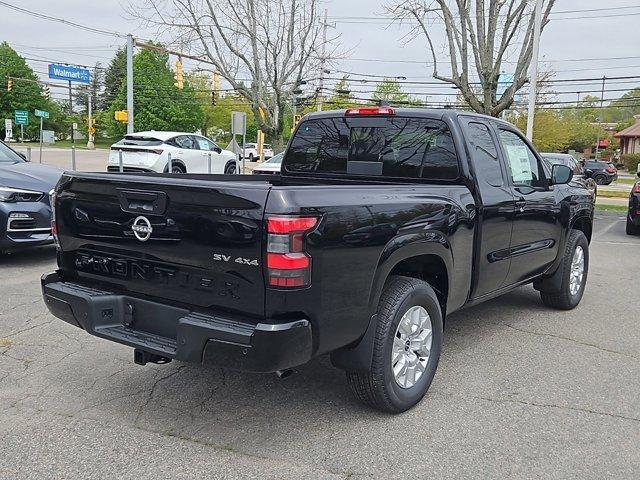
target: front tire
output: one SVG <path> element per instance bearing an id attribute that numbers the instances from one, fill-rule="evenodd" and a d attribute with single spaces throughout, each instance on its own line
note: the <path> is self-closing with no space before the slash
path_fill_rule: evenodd
<path id="1" fill-rule="evenodd" d="M 379 302 L 371 368 L 366 372 L 347 372 L 347 380 L 355 396 L 363 403 L 378 410 L 388 413 L 401 413 L 416 405 L 426 393 L 434 377 L 440 357 L 443 339 L 443 325 L 441 308 L 437 297 L 431 286 L 425 282 L 417 279 L 393 275 L 388 281 Z"/>
<path id="2" fill-rule="evenodd" d="M 569 237 L 566 244 L 561 267 L 562 269 L 562 277 L 560 286 L 558 290 L 553 292 L 543 291 L 540 292 L 543 303 L 552 308 L 563 310 L 570 310 L 576 307 L 580 302 L 582 298 L 586 284 L 589 264 L 589 249 L 588 242 L 583 232 L 578 230 L 571 230 Z"/>
<path id="3" fill-rule="evenodd" d="M 594 179 L 597 185 L 605 185 L 607 182 L 607 180 L 605 176 L 601 175 L 598 175 L 594 177 Z"/>
<path id="4" fill-rule="evenodd" d="M 224 173 L 227 174 L 235 174 L 236 172 L 236 164 L 235 162 L 231 162 L 226 165 Z"/>

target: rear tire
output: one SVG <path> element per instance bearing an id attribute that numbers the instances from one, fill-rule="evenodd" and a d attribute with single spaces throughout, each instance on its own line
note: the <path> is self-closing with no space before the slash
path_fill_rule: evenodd
<path id="1" fill-rule="evenodd" d="M 352 391 L 361 402 L 375 409 L 388 413 L 401 413 L 416 405 L 426 393 L 434 377 L 440 356 L 443 339 L 443 328 L 441 308 L 437 297 L 431 286 L 425 282 L 417 279 L 399 276 L 393 276 L 388 280 L 379 302 L 371 368 L 366 372 L 347 372 L 347 379 Z M 406 322 L 414 318 L 418 319 L 410 325 Z M 430 321 L 430 334 L 426 325 L 426 321 Z M 413 371 L 413 383 L 409 380 Z M 417 366 L 410 371 L 412 364 Z"/>
<path id="2" fill-rule="evenodd" d="M 225 174 L 236 174 L 236 163 L 234 162 L 229 162 L 225 167 Z"/>
<path id="3" fill-rule="evenodd" d="M 626 234 L 629 235 L 640 235 L 640 227 L 634 225 L 632 221 L 627 217 L 626 224 Z"/>
<path id="4" fill-rule="evenodd" d="M 594 177 L 594 179 L 597 185 L 605 185 L 607 182 L 606 177 L 602 175 L 598 175 Z"/>
<path id="5" fill-rule="evenodd" d="M 561 285 L 558 291 L 552 292 L 540 292 L 541 298 L 544 304 L 552 308 L 563 310 L 570 310 L 576 307 L 580 302 L 582 298 L 586 284 L 589 264 L 589 248 L 587 240 L 583 232 L 578 230 L 572 230 L 566 243 L 561 267 L 563 270 Z M 582 266 L 580 270 L 580 262 Z"/>

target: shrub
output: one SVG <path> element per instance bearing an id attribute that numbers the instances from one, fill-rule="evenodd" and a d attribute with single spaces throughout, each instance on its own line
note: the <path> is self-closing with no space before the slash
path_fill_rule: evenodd
<path id="1" fill-rule="evenodd" d="M 638 166 L 640 163 L 640 152 L 635 154 L 626 154 L 621 156 L 621 161 L 626 167 L 631 174 L 637 172 Z"/>

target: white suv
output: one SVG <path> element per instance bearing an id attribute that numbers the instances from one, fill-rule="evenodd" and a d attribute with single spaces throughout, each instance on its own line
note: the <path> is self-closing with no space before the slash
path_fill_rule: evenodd
<path id="1" fill-rule="evenodd" d="M 246 143 L 244 151 L 244 158 L 251 162 L 257 161 L 259 157 L 258 154 L 258 145 L 255 143 Z M 274 156 L 273 150 L 270 144 L 264 144 L 263 149 L 264 159 L 266 160 Z"/>
<path id="2" fill-rule="evenodd" d="M 111 146 L 108 163 L 107 170 L 111 172 L 119 172 L 120 150 L 122 154 L 123 172 L 152 172 L 161 173 L 169 171 L 169 154 L 171 154 L 171 173 L 209 173 L 209 156 L 211 160 L 210 172 L 214 174 L 233 174 L 239 172 L 238 157 L 233 152 L 221 149 L 212 141 L 202 136 L 188 133 L 172 132 L 149 131 L 126 135 L 123 139 Z"/>

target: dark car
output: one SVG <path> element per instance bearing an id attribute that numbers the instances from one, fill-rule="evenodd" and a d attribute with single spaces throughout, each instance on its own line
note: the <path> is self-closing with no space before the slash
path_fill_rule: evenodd
<path id="1" fill-rule="evenodd" d="M 599 185 L 608 185 L 617 180 L 618 174 L 616 167 L 611 163 L 600 161 L 592 161 L 590 160 L 585 162 L 584 169 L 585 175 L 587 178 L 591 178 Z"/>
<path id="2" fill-rule="evenodd" d="M 570 154 L 554 153 L 540 153 L 551 169 L 555 165 L 565 165 L 572 169 L 573 173 L 573 177 L 572 181 L 581 184 L 594 192 L 594 196 L 597 192 L 597 185 L 594 179 L 586 176 L 585 173 L 584 167 L 581 162 L 571 155 Z"/>
<path id="3" fill-rule="evenodd" d="M 62 174 L 61 170 L 51 167 L 27 162 L 24 157 L 12 149 L 5 142 L 0 142 L 0 253 L 12 251 L 31 246 L 52 243 L 53 239 L 51 233 L 51 209 L 49 203 L 49 193 L 54 187 Z"/>
<path id="4" fill-rule="evenodd" d="M 629 235 L 640 235 L 640 179 L 634 185 L 630 194 L 628 214 L 626 224 L 626 233 Z M 640 170 L 638 176 L 640 177 Z"/>

